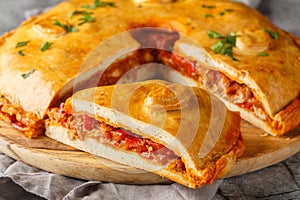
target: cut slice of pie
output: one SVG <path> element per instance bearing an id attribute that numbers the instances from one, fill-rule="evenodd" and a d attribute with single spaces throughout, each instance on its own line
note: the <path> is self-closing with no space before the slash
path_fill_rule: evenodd
<path id="1" fill-rule="evenodd" d="M 239 114 L 227 110 L 226 106 L 218 99 L 204 90 L 156 80 L 149 81 L 92 88 L 80 91 L 76 93 L 58 108 L 52 108 L 49 112 L 49 119 L 46 127 L 46 135 L 51 138 L 74 147 L 111 160 L 155 173 L 192 188 L 197 188 L 212 182 L 230 170 L 234 164 L 237 157 L 241 155 L 244 149 L 244 143 L 240 131 L 240 118 Z"/>

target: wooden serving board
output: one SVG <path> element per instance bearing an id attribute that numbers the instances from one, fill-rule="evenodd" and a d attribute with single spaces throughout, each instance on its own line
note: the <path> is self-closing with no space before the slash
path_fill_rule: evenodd
<path id="1" fill-rule="evenodd" d="M 17 131 L 0 120 L 0 151 L 15 159 L 22 161 L 28 164 L 47 171 L 76 178 L 88 180 L 97 180 L 107 182 L 134 184 L 147 184 L 170 183 L 170 181 L 155 174 L 113 162 L 75 149 L 60 143 L 44 136 L 41 136 L 35 139 L 27 139 L 22 132 Z M 300 126 L 282 138 L 276 138 L 268 135 L 263 131 L 244 121 L 243 120 L 241 129 L 246 143 L 246 150 L 241 158 L 238 159 L 236 164 L 232 171 L 226 177 L 236 176 L 267 167 L 283 160 L 300 151 Z"/>

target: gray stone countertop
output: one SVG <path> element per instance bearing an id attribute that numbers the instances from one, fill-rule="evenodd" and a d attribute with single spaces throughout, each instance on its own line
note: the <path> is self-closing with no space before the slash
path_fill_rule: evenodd
<path id="1" fill-rule="evenodd" d="M 300 153 L 295 155 L 282 162 L 258 171 L 236 177 L 225 179 L 221 184 L 213 200 L 243 199 L 247 200 L 254 199 L 300 199 Z M 258 9 L 259 11 L 270 18 L 276 25 L 300 37 L 300 0 L 263 0 Z M 1 0 L 0 5 L 0 32 L 1 36 L 5 32 L 15 27 L 24 20 L 24 11 L 36 8 L 46 7 L 55 4 L 61 0 Z"/>

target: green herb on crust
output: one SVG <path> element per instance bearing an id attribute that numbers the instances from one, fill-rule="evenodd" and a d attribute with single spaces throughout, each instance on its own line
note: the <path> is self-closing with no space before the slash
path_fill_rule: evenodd
<path id="1" fill-rule="evenodd" d="M 22 42 L 18 42 L 15 47 L 16 48 L 22 47 L 27 45 L 29 41 L 20 41 Z"/>
<path id="2" fill-rule="evenodd" d="M 21 75 L 23 79 L 24 79 L 28 78 L 31 74 L 35 72 L 35 69 L 33 69 L 28 72 Z"/>
<path id="3" fill-rule="evenodd" d="M 262 52 L 256 55 L 258 56 L 265 57 L 269 56 L 270 55 L 266 52 Z"/>
<path id="4" fill-rule="evenodd" d="M 40 47 L 40 51 L 44 52 L 45 51 L 51 47 L 53 43 L 47 42 L 46 42 Z"/>
<path id="5" fill-rule="evenodd" d="M 225 9 L 225 12 L 233 12 L 235 10 L 231 9 Z"/>
<path id="6" fill-rule="evenodd" d="M 263 28 L 264 31 L 269 34 L 272 38 L 277 39 L 279 38 L 279 33 L 277 32 L 273 32 L 270 30 L 266 28 Z"/>
<path id="7" fill-rule="evenodd" d="M 202 5 L 202 8 L 212 9 L 217 7 L 214 5 Z"/>
<path id="8" fill-rule="evenodd" d="M 21 50 L 19 50 L 18 53 L 18 55 L 23 56 L 25 56 L 24 52 Z"/>
<path id="9" fill-rule="evenodd" d="M 225 36 L 217 32 L 209 30 L 208 33 L 209 38 L 213 39 L 220 38 L 224 38 Z"/>
<path id="10" fill-rule="evenodd" d="M 68 32 L 77 32 L 78 30 L 76 27 L 70 26 L 63 24 L 56 20 L 54 21 L 54 25 L 58 26 L 64 29 Z"/>
<path id="11" fill-rule="evenodd" d="M 204 14 L 205 19 L 206 18 L 213 17 L 213 15 L 211 14 Z"/>
<path id="12" fill-rule="evenodd" d="M 83 11 L 76 11 L 78 10 L 74 11 L 68 13 L 68 17 L 71 18 L 75 15 L 80 15 L 89 14 L 93 14 L 91 12 Z"/>
<path id="13" fill-rule="evenodd" d="M 80 19 L 79 18 L 80 22 L 78 25 L 82 25 L 86 23 L 90 23 L 94 21 L 93 15 L 92 17 L 89 13 L 86 13 L 84 14 L 83 15 Z"/>
<path id="14" fill-rule="evenodd" d="M 232 52 L 233 47 L 237 46 L 236 45 L 236 39 L 237 35 L 234 33 L 230 33 L 229 35 L 225 36 L 224 35 L 214 31 L 209 30 L 208 33 L 209 38 L 214 39 L 222 39 L 218 41 L 213 45 L 211 47 L 212 51 L 216 54 L 226 55 L 227 56 L 236 61 L 237 61 L 237 59 L 233 57 Z"/>
<path id="15" fill-rule="evenodd" d="M 86 5 L 82 6 L 82 8 L 89 9 L 97 9 L 99 7 L 115 7 L 115 3 L 113 2 L 104 2 L 99 0 L 95 0 L 94 3 L 94 5 Z"/>

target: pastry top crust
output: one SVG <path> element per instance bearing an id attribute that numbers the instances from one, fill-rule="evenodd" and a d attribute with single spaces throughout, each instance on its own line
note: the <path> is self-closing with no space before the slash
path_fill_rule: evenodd
<path id="1" fill-rule="evenodd" d="M 141 3 L 125 0 L 111 0 L 116 6 L 100 7 L 91 11 L 81 7 L 85 5 L 93 5 L 94 1 L 90 0 L 70 0 L 60 4 L 48 12 L 32 18 L 25 22 L 15 30 L 4 35 L 0 40 L 0 93 L 13 103 L 21 105 L 25 111 L 34 113 L 42 119 L 48 107 L 57 100 L 57 95 L 67 82 L 75 78 L 83 62 L 90 52 L 101 42 L 117 34 L 133 28 L 154 26 L 173 29 L 191 38 L 207 52 L 210 58 L 209 62 L 202 61 L 206 67 L 216 68 L 238 82 L 244 83 L 253 89 L 255 95 L 262 103 L 267 113 L 273 116 L 299 96 L 300 88 L 300 52 L 291 35 L 277 28 L 265 17 L 256 11 L 240 3 L 222 0 L 185 0 L 168 3 L 162 3 L 158 1 L 145 1 Z M 234 56 L 239 61 L 234 61 L 229 57 L 211 52 L 211 46 L 216 43 L 217 39 L 210 39 L 206 33 L 211 30 L 227 35 L 233 32 L 240 34 L 237 38 L 237 46 L 234 50 Z M 82 11 L 93 12 L 94 21 L 78 26 L 80 15 L 68 16 L 71 11 Z M 64 28 L 54 25 L 54 20 L 77 28 L 78 32 L 67 32 Z M 275 39 L 263 31 L 263 27 L 279 34 L 279 38 Z M 49 42 L 53 44 L 46 52 L 39 49 L 45 42 Z M 15 48 L 17 43 L 22 41 L 28 41 L 27 46 Z M 21 75 L 33 69 L 36 70 L 25 79 Z M 256 56 L 262 52 L 266 52 L 270 55 L 266 57 Z M 179 47 L 182 42 L 180 38 L 175 45 Z M 25 56 L 18 55 L 18 50 L 22 50 Z"/>
<path id="2" fill-rule="evenodd" d="M 235 148 L 232 159 L 241 154 L 244 148 L 240 131 L 240 117 L 238 113 L 228 111 L 222 102 L 202 89 L 179 85 L 157 80 L 151 80 L 149 81 L 98 87 L 79 91 L 66 101 L 65 106 L 65 110 L 72 114 L 81 113 L 87 113 L 113 126 L 124 128 L 144 137 L 163 144 L 174 151 L 176 155 L 180 156 L 191 169 L 197 171 L 210 165 L 214 165 L 216 160 Z"/>

